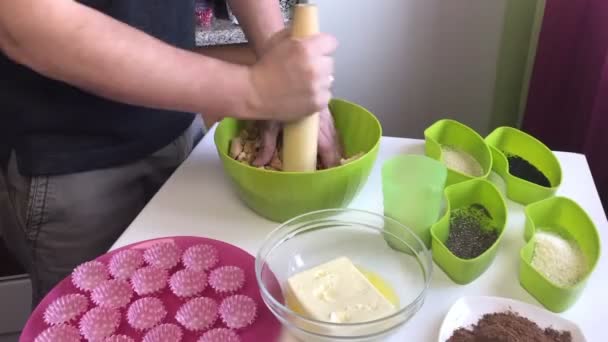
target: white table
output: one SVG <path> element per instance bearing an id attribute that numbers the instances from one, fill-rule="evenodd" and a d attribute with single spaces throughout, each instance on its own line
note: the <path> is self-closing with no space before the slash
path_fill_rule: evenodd
<path id="1" fill-rule="evenodd" d="M 214 146 L 212 129 L 183 164 L 173 175 L 114 245 L 113 249 L 132 243 L 154 238 L 172 236 L 201 236 L 226 241 L 242 248 L 254 256 L 265 237 L 277 224 L 261 218 L 244 206 L 230 186 L 229 179 L 224 174 Z M 519 249 L 524 246 L 523 235 L 524 219 L 522 206 L 509 202 L 509 213 L 506 232 L 493 266 L 474 282 L 465 286 L 455 285 L 435 264 L 432 281 L 425 304 L 417 315 L 392 337 L 389 341 L 436 341 L 440 324 L 449 307 L 460 297 L 466 295 L 488 295 L 508 297 L 539 305 L 518 283 Z M 577 201 L 589 214 L 597 226 L 603 246 L 608 248 L 608 224 L 585 157 L 578 154 L 557 152 L 557 156 L 563 168 L 563 183 L 558 193 Z M 608 312 L 608 260 L 602 256 L 580 300 L 562 316 L 579 324 L 589 341 L 601 341 L 606 339 L 603 325 L 605 321 L 604 315 Z M 423 154 L 424 142 L 419 140 L 383 137 L 376 165 L 365 187 L 349 207 L 383 213 L 380 167 L 384 161 L 399 154 Z M 491 177 L 503 192 L 504 187 L 501 179 L 494 174 Z"/>

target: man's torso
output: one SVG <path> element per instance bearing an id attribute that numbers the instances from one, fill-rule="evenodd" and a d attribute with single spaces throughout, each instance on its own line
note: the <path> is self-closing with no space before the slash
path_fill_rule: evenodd
<path id="1" fill-rule="evenodd" d="M 70 173 L 114 166 L 140 159 L 170 143 L 189 126 L 193 118 L 192 114 L 155 110 L 122 104 L 100 98 L 63 83 L 49 79 L 11 61 L 5 55 L 0 54 L 0 126 L 3 130 L 0 135 L 0 158 L 3 150 L 16 149 L 20 172 L 30 175 Z M 168 1 L 164 0 L 82 0 L 80 2 L 141 30 L 174 46 L 191 50 L 194 46 L 194 23 L 193 0 Z"/>

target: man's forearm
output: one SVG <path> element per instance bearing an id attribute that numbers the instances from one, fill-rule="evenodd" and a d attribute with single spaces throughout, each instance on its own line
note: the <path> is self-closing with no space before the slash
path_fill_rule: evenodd
<path id="1" fill-rule="evenodd" d="M 251 92 L 248 68 L 231 64 L 172 47 L 146 34 L 94 10 L 70 0 L 1 0 L 0 5 L 0 48 L 11 58 L 48 77 L 60 80 L 109 99 L 137 105 L 166 109 L 197 112 L 241 114 L 247 112 L 246 100 Z"/>
<path id="2" fill-rule="evenodd" d="M 229 63 L 252 66 L 257 62 L 257 56 L 252 48 L 246 44 L 235 44 L 233 45 L 222 45 L 199 47 L 195 49 L 196 52 L 206 56 L 224 61 Z"/>
<path id="3" fill-rule="evenodd" d="M 228 0 L 232 10 L 237 17 L 240 24 L 244 31 L 250 44 L 258 56 L 263 53 L 267 40 L 275 33 L 284 28 L 284 22 L 278 0 Z"/>
<path id="4" fill-rule="evenodd" d="M 211 46 L 197 48 L 195 51 L 203 55 L 230 63 L 250 66 L 255 64 L 258 58 L 252 48 L 244 44 L 240 44 L 238 45 L 233 45 Z M 221 115 L 213 115 L 209 113 L 201 113 L 206 126 L 210 127 L 215 123 L 219 121 L 229 113 L 226 112 Z"/>

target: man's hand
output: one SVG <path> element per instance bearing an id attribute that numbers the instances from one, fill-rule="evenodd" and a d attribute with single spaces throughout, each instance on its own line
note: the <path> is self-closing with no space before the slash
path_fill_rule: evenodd
<path id="1" fill-rule="evenodd" d="M 339 165 L 343 150 L 330 112 L 326 102 L 320 111 L 320 129 L 318 137 L 318 153 L 322 167 L 327 168 L 333 167 Z M 279 135 L 282 125 L 277 121 L 268 121 L 260 123 L 261 139 L 261 146 L 259 152 L 252 165 L 259 166 L 268 165 L 271 161 L 275 153 Z M 264 54 L 275 49 L 283 42 L 290 37 L 290 32 L 287 28 L 276 34 L 268 40 L 263 48 Z M 332 62 L 332 72 L 327 76 L 326 80 L 328 83 L 327 90 L 329 98 L 325 101 L 329 103 L 331 82 L 330 76 L 333 74 L 333 60 Z M 314 111 L 306 114 L 314 113 Z"/>
<path id="2" fill-rule="evenodd" d="M 251 106 L 254 112 L 250 117 L 262 119 L 272 119 L 282 121 L 290 121 L 322 110 L 327 106 L 331 96 L 330 89 L 332 76 L 334 69 L 333 59 L 329 56 L 335 51 L 337 44 L 335 38 L 325 34 L 320 34 L 309 38 L 297 40 L 290 38 L 288 30 L 283 30 L 270 40 L 265 52 L 258 63 L 253 66 L 251 72 L 251 79 L 255 93 L 253 97 Z"/>
<path id="3" fill-rule="evenodd" d="M 338 166 L 343 155 L 343 150 L 339 136 L 334 124 L 333 118 L 328 108 L 326 108 L 320 112 L 320 129 L 318 137 L 318 155 L 324 168 L 329 168 Z"/>
<path id="4" fill-rule="evenodd" d="M 276 150 L 278 137 L 282 126 L 278 121 L 267 121 L 259 123 L 261 140 L 261 144 L 260 149 L 255 159 L 252 164 L 257 167 L 266 165 L 270 163 L 273 156 Z"/>
<path id="5" fill-rule="evenodd" d="M 333 117 L 327 107 L 319 113 L 320 117 L 320 129 L 318 137 L 318 155 L 323 168 L 331 168 L 339 165 L 343 152 L 339 137 L 334 124 Z M 276 150 L 277 142 L 281 128 L 281 124 L 276 121 L 267 121 L 260 123 L 261 137 L 261 145 L 259 153 L 253 163 L 254 166 L 262 166 L 270 163 Z"/>

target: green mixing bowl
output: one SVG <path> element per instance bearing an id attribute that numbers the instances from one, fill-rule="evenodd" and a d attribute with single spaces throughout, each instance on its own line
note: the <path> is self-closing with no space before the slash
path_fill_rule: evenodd
<path id="1" fill-rule="evenodd" d="M 301 214 L 319 210 L 346 207 L 366 182 L 376 160 L 382 131 L 381 125 L 375 116 L 363 107 L 341 99 L 333 99 L 329 107 L 335 121 L 336 128 L 342 138 L 345 154 L 349 157 L 361 152 L 366 152 L 361 158 L 342 166 L 314 172 L 285 172 L 260 169 L 238 162 L 229 156 L 229 147 L 231 139 L 239 134 L 245 123 L 234 119 L 225 119 L 217 126 L 214 137 L 217 150 L 225 171 L 229 176 L 237 191 L 239 196 L 247 206 L 260 215 L 275 222 L 283 222 Z"/>
<path id="2" fill-rule="evenodd" d="M 449 168 L 446 186 L 473 179 L 484 179 L 488 177 L 492 168 L 492 155 L 483 138 L 471 128 L 457 121 L 448 119 L 443 119 L 436 122 L 424 131 L 425 141 L 425 152 L 427 156 L 437 160 L 442 161 L 442 153 L 441 146 L 446 145 L 451 146 L 469 154 L 479 162 L 483 170 L 483 175 L 479 177 L 474 177 Z"/>
<path id="3" fill-rule="evenodd" d="M 596 228 L 593 222 L 583 209 L 576 202 L 564 197 L 553 197 L 529 205 L 525 208 L 526 222 L 524 237 L 528 244 L 520 252 L 520 270 L 519 275 L 521 286 L 534 297 L 545 307 L 554 312 L 563 312 L 575 303 L 584 289 L 588 278 L 593 271 L 600 256 L 600 239 Z M 586 259 L 588 270 L 586 276 L 573 286 L 569 287 L 563 287 L 555 284 L 531 266 L 535 246 L 534 233 L 541 230 L 559 234 L 568 239 L 576 241 Z"/>
<path id="4" fill-rule="evenodd" d="M 560 164 L 553 152 L 540 141 L 528 134 L 520 130 L 510 127 L 499 127 L 487 136 L 485 140 L 490 147 L 493 157 L 493 169 L 505 180 L 507 197 L 512 200 L 521 204 L 528 204 L 553 196 L 562 182 L 562 172 Z M 529 162 L 541 171 L 548 179 L 551 185 L 550 187 L 541 186 L 523 179 L 516 177 L 509 172 L 509 164 L 505 152 L 520 156 Z"/>
<path id="5" fill-rule="evenodd" d="M 476 279 L 488 269 L 496 256 L 497 250 L 505 230 L 507 214 L 506 205 L 502 196 L 496 187 L 488 181 L 481 179 L 475 179 L 448 186 L 445 190 L 447 205 L 446 213 L 436 224 L 431 227 L 432 245 L 432 253 L 434 262 L 457 284 L 467 284 Z M 446 245 L 450 229 L 451 211 L 457 209 L 469 206 L 473 204 L 480 204 L 486 208 L 492 218 L 492 224 L 498 232 L 497 240 L 489 248 L 476 258 L 470 259 L 463 259 L 453 254 Z"/>

